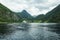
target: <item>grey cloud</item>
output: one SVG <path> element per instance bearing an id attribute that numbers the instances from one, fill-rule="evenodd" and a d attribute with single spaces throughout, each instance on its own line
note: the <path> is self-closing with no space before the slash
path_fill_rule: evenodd
<path id="1" fill-rule="evenodd" d="M 55 6 L 60 4 L 60 1 L 56 2 L 52 4 L 51 5 L 51 6 Z"/>
<path id="2" fill-rule="evenodd" d="M 56 6 L 60 4 L 60 1 L 56 1 L 53 3 L 49 3 L 49 5 L 43 4 L 43 3 L 41 4 L 45 6 L 37 5 L 39 6 L 36 5 L 35 7 L 41 10 L 49 10 L 50 7 L 52 7 Z"/>
<path id="3" fill-rule="evenodd" d="M 55 6 L 59 4 L 60 4 L 60 0 L 0 0 L 1 1 L 3 1 L 1 2 L 7 5 L 5 6 L 7 6 L 13 10 L 17 11 L 18 10 L 19 11 L 21 9 L 18 9 L 22 6 L 24 6 L 23 9 L 25 9 L 25 6 L 24 5 L 28 6 L 27 8 L 28 10 L 28 7 L 30 8 L 34 7 L 39 9 L 40 11 L 40 12 L 45 10 L 49 11 L 47 10 L 50 10 L 50 8 Z M 47 2 L 50 1 L 51 1 L 51 3 Z M 40 6 L 40 4 L 41 4 L 41 5 Z M 13 5 L 15 6 L 12 6 Z M 20 6 L 19 7 L 19 5 L 20 5 Z M 16 7 L 16 8 L 15 9 L 15 7 Z M 33 9 L 33 11 L 34 11 L 34 10 Z"/>
<path id="4" fill-rule="evenodd" d="M 48 10 L 50 8 L 48 7 L 36 6 L 36 9 L 37 7 L 40 11 L 43 10 Z"/>
<path id="5" fill-rule="evenodd" d="M 47 2 L 47 0 L 34 0 L 35 3 L 42 3 Z"/>
<path id="6" fill-rule="evenodd" d="M 41 11 L 46 10 L 51 10 L 49 8 L 51 7 L 45 6 L 34 6 L 37 8 Z"/>

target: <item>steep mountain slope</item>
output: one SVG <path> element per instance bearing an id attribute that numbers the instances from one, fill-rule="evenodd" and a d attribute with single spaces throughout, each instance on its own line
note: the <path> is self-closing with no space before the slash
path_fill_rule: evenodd
<path id="1" fill-rule="evenodd" d="M 60 3 L 58 6 L 46 14 L 44 19 L 46 19 L 44 21 L 57 23 L 60 23 Z"/>
<path id="2" fill-rule="evenodd" d="M 16 13 L 18 14 L 18 16 L 24 20 L 26 20 L 30 21 L 28 20 L 32 21 L 33 17 L 25 10 L 24 10 L 21 12 Z"/>
<path id="3" fill-rule="evenodd" d="M 14 22 L 19 20 L 19 19 L 16 14 L 6 7 L 0 3 L 0 22 Z"/>
<path id="4" fill-rule="evenodd" d="M 39 22 L 39 21 L 43 22 L 54 23 L 60 23 L 60 3 L 59 5 L 46 14 L 47 15 L 41 14 L 39 15 L 34 19 Z"/>

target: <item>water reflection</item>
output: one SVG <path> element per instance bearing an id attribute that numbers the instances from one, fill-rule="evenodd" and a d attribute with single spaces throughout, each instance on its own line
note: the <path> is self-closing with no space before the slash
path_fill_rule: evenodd
<path id="1" fill-rule="evenodd" d="M 28 30 L 30 26 L 30 24 L 28 23 L 22 23 L 17 26 L 19 27 L 15 27 L 18 29 L 21 30 L 25 31 L 23 30 L 27 31 L 28 31 Z"/>
<path id="2" fill-rule="evenodd" d="M 58 24 L 52 25 L 47 25 L 48 29 L 48 31 L 56 32 L 56 33 L 60 34 L 60 24 L 56 23 Z"/>
<path id="3" fill-rule="evenodd" d="M 0 35 L 3 35 L 12 33 L 14 29 L 11 28 L 14 28 L 10 25 L 6 24 L 2 23 L 4 24 L 0 24 Z"/>
<path id="4" fill-rule="evenodd" d="M 0 34 L 0 40 L 60 40 L 60 37 L 58 33 L 59 31 L 58 32 L 51 29 L 58 29 L 59 30 L 60 28 L 59 27 L 60 27 L 60 25 L 59 24 L 52 23 L 52 24 L 51 23 L 15 23 L 15 24 L 0 24 L 0 33 L 6 34 L 6 35 L 4 35 L 3 36 Z M 9 31 L 12 31 L 12 32 L 9 32 Z M 10 35 L 9 33 L 11 33 Z M 3 30 L 3 31 L 2 31 Z M 8 33 L 8 34 L 7 34 Z M 8 34 L 9 34 L 9 35 Z M 1 38 L 2 37 L 2 38 Z"/>

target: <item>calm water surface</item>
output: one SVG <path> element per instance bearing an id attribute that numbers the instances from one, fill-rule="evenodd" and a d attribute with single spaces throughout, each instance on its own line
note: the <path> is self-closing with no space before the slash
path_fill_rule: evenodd
<path id="1" fill-rule="evenodd" d="M 9 30 L 8 31 L 4 31 L 4 34 L 1 33 L 3 32 L 0 32 L 0 40 L 60 40 L 60 35 L 59 31 L 60 33 L 59 27 L 60 29 L 60 25 L 56 23 L 16 23 L 12 24 L 8 24 Z M 10 25 L 11 25 L 11 26 L 10 27 Z M 5 32 L 6 32 L 6 33 L 5 34 Z"/>

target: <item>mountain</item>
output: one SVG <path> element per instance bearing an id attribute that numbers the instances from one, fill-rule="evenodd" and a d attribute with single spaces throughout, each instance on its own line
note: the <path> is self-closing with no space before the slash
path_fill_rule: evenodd
<path id="1" fill-rule="evenodd" d="M 41 14 L 37 16 L 36 17 L 37 20 L 42 20 L 43 19 L 45 15 L 43 14 Z"/>
<path id="2" fill-rule="evenodd" d="M 0 2 L 0 22 L 15 22 L 19 20 L 19 19 L 15 12 L 13 12 L 2 4 Z"/>
<path id="3" fill-rule="evenodd" d="M 19 12 L 17 13 L 19 17 L 23 19 L 23 20 L 32 21 L 33 17 L 25 10 L 21 11 L 23 12 Z"/>
<path id="4" fill-rule="evenodd" d="M 40 22 L 40 21 L 44 23 L 44 22 L 53 23 L 60 23 L 60 3 L 59 5 L 47 13 L 45 14 L 47 15 L 41 14 L 36 17 L 35 18 L 35 22 L 38 21 L 36 22 Z"/>
<path id="5" fill-rule="evenodd" d="M 46 15 L 42 14 L 39 15 L 35 17 L 31 16 L 26 10 L 24 10 L 21 12 L 14 12 L 12 11 L 8 8 L 0 3 L 0 22 L 21 22 L 25 20 L 28 22 L 42 22 L 55 23 L 60 23 L 60 4 L 56 7 L 47 13 Z"/>
<path id="6" fill-rule="evenodd" d="M 43 14 L 41 14 L 39 15 L 34 18 L 35 22 L 42 22 L 43 19 L 45 15 Z"/>
<path id="7" fill-rule="evenodd" d="M 59 5 L 49 12 L 45 15 L 44 20 L 45 21 L 55 23 L 60 23 L 60 3 Z"/>

